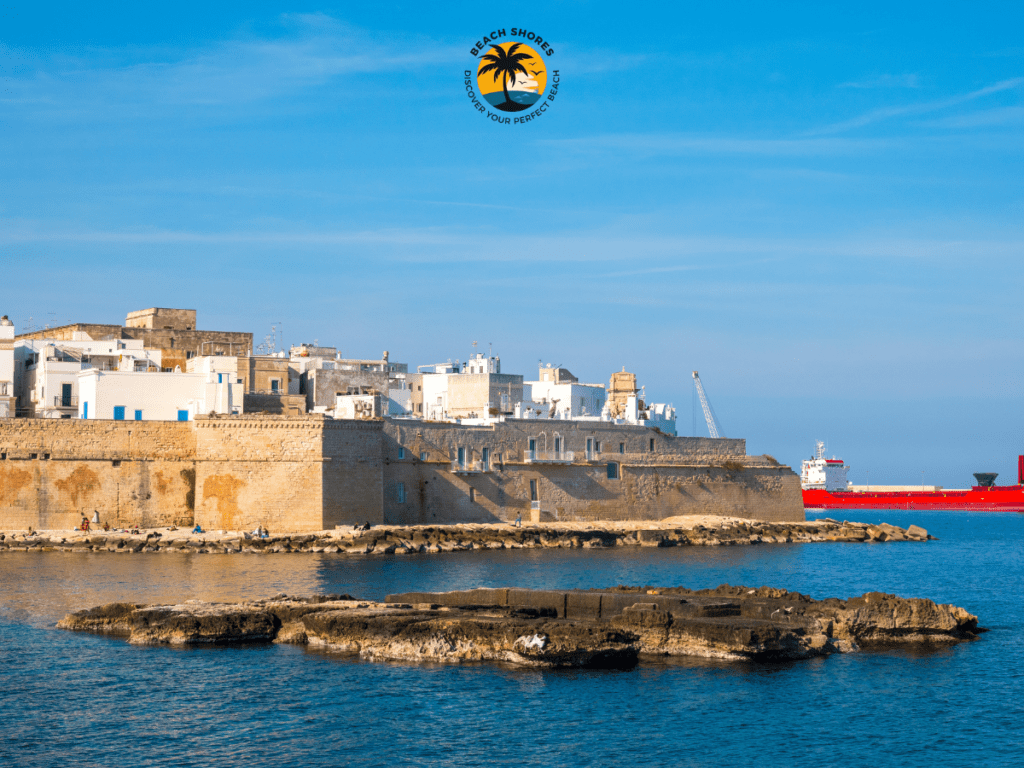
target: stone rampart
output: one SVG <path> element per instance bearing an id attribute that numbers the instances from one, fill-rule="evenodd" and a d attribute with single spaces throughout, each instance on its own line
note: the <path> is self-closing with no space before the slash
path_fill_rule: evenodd
<path id="1" fill-rule="evenodd" d="M 744 440 L 676 437 L 643 427 L 597 422 L 545 420 L 510 420 L 485 427 L 388 419 L 384 429 L 384 521 L 390 524 L 423 524 L 512 521 L 518 516 L 539 521 L 648 520 L 692 514 L 746 517 L 774 521 L 804 520 L 799 479 L 791 469 L 762 456 L 746 456 Z"/>
<path id="2" fill-rule="evenodd" d="M 321 530 L 347 524 L 443 524 L 523 520 L 548 521 L 653 520 L 690 513 L 784 521 L 804 520 L 798 476 L 766 457 L 745 456 L 745 441 L 673 437 L 645 428 L 597 423 L 519 420 L 483 427 L 394 419 L 362 421 L 333 420 L 317 413 L 296 417 L 261 415 L 199 417 L 193 422 L 141 422 L 92 420 L 10 419 L 0 421 L 0 529 L 74 528 L 84 515 L 115 527 L 201 524 L 204 529 L 249 530 L 261 525 L 275 532 Z"/>
<path id="3" fill-rule="evenodd" d="M 76 528 L 83 515 L 90 518 L 98 511 L 102 521 L 116 527 L 132 525 L 153 526 L 190 523 L 194 513 L 195 437 L 191 424 L 175 422 L 138 422 L 37 419 L 11 419 L 0 421 L 0 523 L 6 528 Z"/>

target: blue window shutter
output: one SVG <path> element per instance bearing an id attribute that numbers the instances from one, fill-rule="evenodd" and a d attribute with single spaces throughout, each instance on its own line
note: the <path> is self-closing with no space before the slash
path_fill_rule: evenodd
<path id="1" fill-rule="evenodd" d="M 177 415 L 178 416 L 177 421 L 188 421 L 188 410 L 178 410 Z"/>
<path id="2" fill-rule="evenodd" d="M 135 410 L 135 420 L 137 421 L 141 421 L 142 419 L 142 410 Z"/>
<path id="3" fill-rule="evenodd" d="M 124 420 L 125 416 L 125 406 L 114 406 L 114 414 L 113 416 L 114 420 Z"/>
<path id="4" fill-rule="evenodd" d="M 83 401 L 83 419 L 88 419 L 88 401 Z"/>

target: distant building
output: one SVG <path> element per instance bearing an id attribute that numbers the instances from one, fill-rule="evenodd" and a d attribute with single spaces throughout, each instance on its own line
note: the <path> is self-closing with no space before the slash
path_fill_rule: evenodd
<path id="1" fill-rule="evenodd" d="M 161 368 L 161 352 L 154 350 L 145 350 L 141 340 L 91 340 L 84 332 L 76 332 L 70 340 L 57 341 L 50 339 L 17 339 L 14 343 L 15 369 L 15 393 L 18 399 L 17 415 L 32 418 L 76 418 L 79 410 L 78 374 L 84 370 L 119 371 L 127 373 L 159 372 Z"/>
<path id="2" fill-rule="evenodd" d="M 243 386 L 246 413 L 262 413 L 282 415 L 301 415 L 307 412 L 305 398 L 300 392 L 300 374 L 283 351 L 274 355 L 251 355 L 238 358 L 237 374 Z"/>
<path id="3" fill-rule="evenodd" d="M 197 414 L 241 414 L 243 410 L 243 385 L 237 380 L 237 359 L 229 356 L 205 356 L 194 361 L 192 372 L 165 372 L 139 373 L 117 370 L 106 371 L 93 368 L 78 372 L 78 416 L 83 419 L 102 419 L 148 421 L 186 421 L 194 419 Z"/>
<path id="4" fill-rule="evenodd" d="M 608 396 L 603 385 L 582 383 L 565 368 L 552 368 L 550 364 L 539 368 L 538 380 L 534 381 L 524 382 L 524 403 L 532 403 L 536 409 L 547 413 L 550 417 L 565 419 L 577 418 L 586 416 L 600 417 Z"/>
<path id="5" fill-rule="evenodd" d="M 14 347 L 15 330 L 13 324 L 5 314 L 0 319 L 0 418 L 10 418 L 16 415 Z"/>
<path id="6" fill-rule="evenodd" d="M 441 364 L 418 367 L 423 379 L 423 418 L 431 420 L 474 419 L 484 419 L 512 414 L 515 404 L 523 400 L 524 387 L 522 375 L 501 373 L 500 358 L 478 353 L 463 364 Z"/>
<path id="7" fill-rule="evenodd" d="M 337 404 L 339 396 L 376 394 L 381 396 L 383 402 L 389 402 L 389 396 L 393 381 L 406 381 L 408 364 L 392 362 L 386 350 L 379 360 L 367 359 L 350 359 L 341 357 L 336 348 L 311 345 L 302 345 L 291 348 L 291 363 L 300 373 L 299 392 L 305 395 L 307 412 L 323 412 L 333 410 Z"/>
<path id="8" fill-rule="evenodd" d="M 17 335 L 18 340 L 32 340 L 71 341 L 79 334 L 87 334 L 76 338 L 98 340 L 141 340 L 145 349 L 161 352 L 162 370 L 172 373 L 176 368 L 185 371 L 188 359 L 202 355 L 246 355 L 252 351 L 252 333 L 196 330 L 196 310 L 184 309 L 150 308 L 128 313 L 124 325 L 75 323 Z"/>
<path id="9" fill-rule="evenodd" d="M 387 415 L 397 417 L 423 418 L 423 375 L 416 373 L 391 373 L 389 381 L 389 405 Z"/>

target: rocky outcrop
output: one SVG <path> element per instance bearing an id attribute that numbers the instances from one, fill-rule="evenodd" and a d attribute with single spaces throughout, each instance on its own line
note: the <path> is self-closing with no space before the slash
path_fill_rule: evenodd
<path id="1" fill-rule="evenodd" d="M 646 524 L 547 524 L 516 527 L 505 524 L 471 524 L 444 526 L 376 526 L 366 530 L 351 527 L 314 534 L 284 535 L 259 538 L 236 532 L 193 534 L 180 530 L 151 530 L 140 533 L 0 533 L 0 551 L 49 551 L 132 553 L 149 552 L 234 554 L 239 553 L 262 554 L 302 552 L 337 554 L 394 554 L 437 553 L 483 549 L 727 546 L 787 543 L 839 542 L 852 543 L 918 541 L 934 539 L 924 529 L 914 525 L 906 530 L 884 523 L 877 526 L 861 523 L 821 520 L 796 523 L 772 523 L 749 520 L 727 519 L 691 525 L 674 525 L 671 521 Z"/>
<path id="2" fill-rule="evenodd" d="M 234 604 L 216 604 L 193 601 L 178 605 L 151 606 L 117 603 L 69 614 L 57 625 L 63 629 L 121 635 L 134 644 L 194 645 L 207 643 L 282 642 L 301 644 L 376 660 L 452 662 L 496 661 L 529 666 L 566 667 L 628 667 L 647 656 L 691 656 L 749 660 L 798 659 L 856 650 L 861 645 L 901 643 L 951 643 L 972 639 L 980 632 L 976 617 L 957 607 L 873 592 L 851 600 L 816 600 L 786 590 L 721 586 L 715 590 L 630 588 L 596 591 L 485 589 L 444 593 L 411 593 L 389 596 L 384 603 L 358 600 L 347 595 L 292 598 L 282 595 L 266 600 Z"/>

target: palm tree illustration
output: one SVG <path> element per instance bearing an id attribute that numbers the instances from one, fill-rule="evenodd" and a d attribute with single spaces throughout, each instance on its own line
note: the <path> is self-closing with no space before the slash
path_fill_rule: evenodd
<path id="1" fill-rule="evenodd" d="M 505 102 L 494 106 L 499 110 L 513 112 L 528 109 L 529 105 L 518 104 L 510 99 L 508 88 L 509 78 L 514 82 L 517 73 L 528 74 L 521 62 L 533 57 L 528 53 L 515 53 L 522 44 L 516 43 L 511 46 L 507 52 L 498 45 L 492 45 L 493 51 L 481 57 L 485 61 L 490 62 L 479 69 L 478 75 L 482 75 L 492 71 L 495 83 L 501 76 Z"/>

